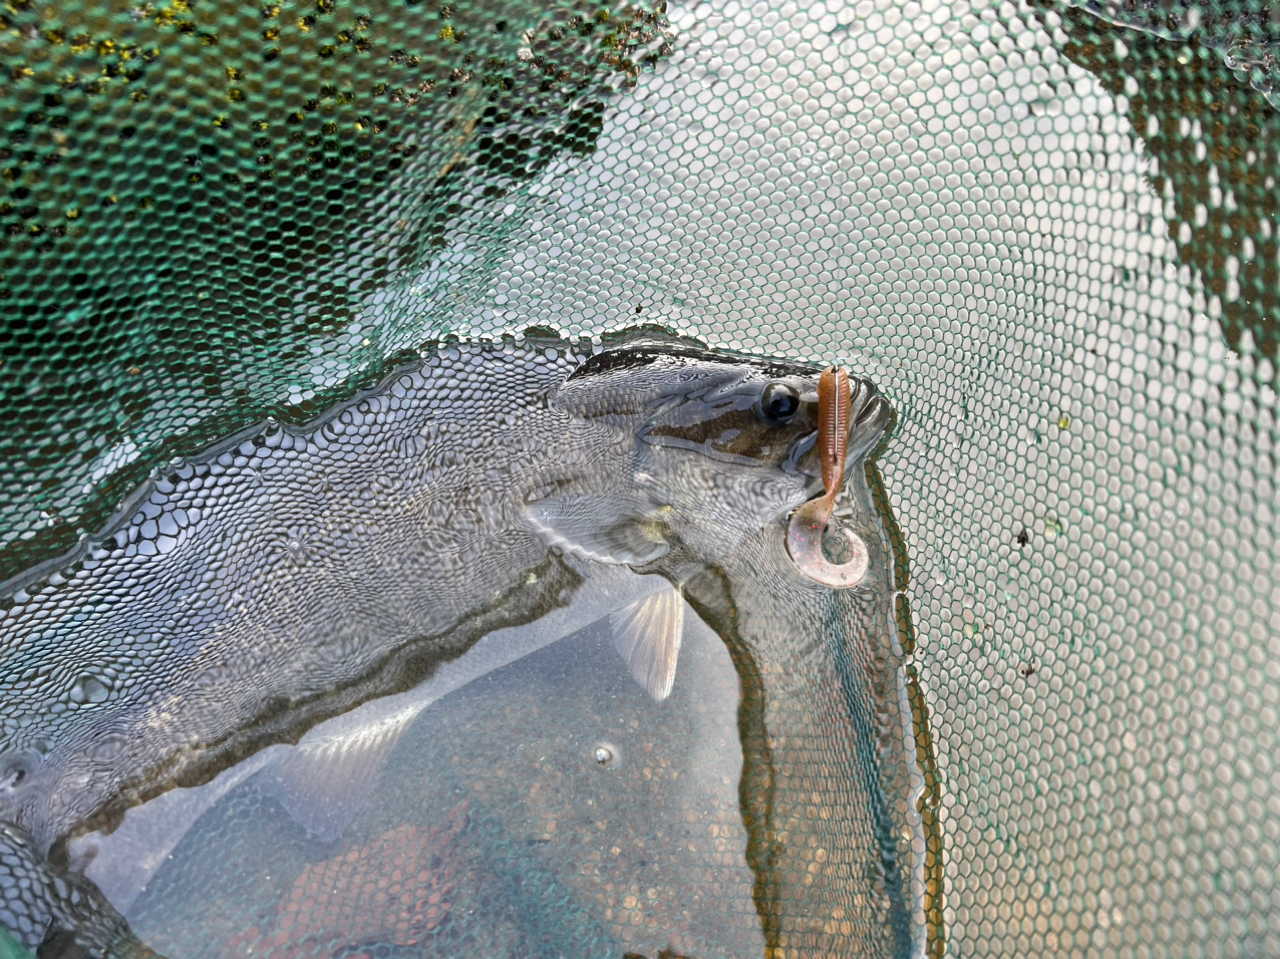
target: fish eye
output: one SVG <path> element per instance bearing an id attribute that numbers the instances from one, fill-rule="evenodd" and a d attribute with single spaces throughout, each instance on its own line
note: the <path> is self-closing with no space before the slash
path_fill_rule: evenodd
<path id="1" fill-rule="evenodd" d="M 768 384 L 763 391 L 759 403 L 759 412 L 763 419 L 774 425 L 784 425 L 792 419 L 800 409 L 800 396 L 794 388 L 785 382 L 776 381 Z"/>

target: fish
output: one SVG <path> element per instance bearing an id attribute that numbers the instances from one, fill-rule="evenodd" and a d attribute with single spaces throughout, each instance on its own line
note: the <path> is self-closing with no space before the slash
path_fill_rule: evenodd
<path id="1" fill-rule="evenodd" d="M 689 609 L 725 641 L 741 678 L 742 800 L 759 908 L 769 948 L 904 955 L 912 948 L 912 769 L 887 535 L 862 466 L 891 428 L 893 409 L 870 382 L 858 379 L 847 419 L 845 503 L 828 521 L 866 544 L 868 570 L 853 588 L 833 588 L 806 575 L 787 550 L 788 516 L 827 487 L 818 451 L 821 367 L 720 351 L 650 333 L 601 351 L 539 337 L 484 343 L 446 342 L 364 394 L 305 425 L 266 423 L 160 471 L 76 551 L 1 587 L 0 820 L 36 868 L 88 880 L 72 849 L 88 833 L 109 836 L 150 800 L 209 785 L 256 756 L 278 773 L 279 794 L 301 820 L 340 835 L 360 792 L 326 817 L 326 785 L 368 782 L 432 695 L 494 663 L 518 659 L 520 645 L 552 643 L 575 623 L 551 626 L 558 610 L 607 617 L 629 671 L 656 701 L 670 692 Z M 96 903 L 100 919 L 61 926 L 54 894 L 7 882 L 0 885 L 40 921 L 16 932 L 32 948 L 52 936 L 121 928 L 113 906 Z M 793 797 L 790 780 L 806 783 L 805 800 Z M 505 631 L 513 649 L 487 642 Z M 180 839 L 188 811 L 166 841 Z"/>

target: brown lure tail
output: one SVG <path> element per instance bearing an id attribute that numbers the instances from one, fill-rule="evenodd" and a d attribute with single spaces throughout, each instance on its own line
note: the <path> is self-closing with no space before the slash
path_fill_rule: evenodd
<path id="1" fill-rule="evenodd" d="M 819 383 L 819 428 L 817 441 L 824 487 L 822 495 L 804 504 L 793 513 L 788 527 L 787 544 L 789 552 L 798 569 L 810 579 L 833 588 L 849 588 L 861 582 L 869 569 L 869 557 L 866 545 L 852 530 L 843 530 L 853 552 L 853 558 L 842 564 L 831 563 L 823 550 L 822 539 L 844 481 L 850 433 L 851 405 L 851 388 L 847 371 L 832 365 L 822 373 Z"/>

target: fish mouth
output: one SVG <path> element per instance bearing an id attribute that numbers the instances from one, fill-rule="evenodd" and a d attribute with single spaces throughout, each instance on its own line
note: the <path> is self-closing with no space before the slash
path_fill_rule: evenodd
<path id="1" fill-rule="evenodd" d="M 873 383 L 863 378 L 850 376 L 851 396 L 846 458 L 843 480 L 847 478 L 855 467 L 860 467 L 868 454 L 876 447 L 894 419 L 894 410 Z M 806 499 L 824 492 L 821 458 L 818 448 L 819 430 L 815 428 L 795 441 L 791 457 L 799 474 L 804 477 Z M 818 392 L 814 389 L 801 394 L 801 401 L 814 423 L 819 421 Z"/>

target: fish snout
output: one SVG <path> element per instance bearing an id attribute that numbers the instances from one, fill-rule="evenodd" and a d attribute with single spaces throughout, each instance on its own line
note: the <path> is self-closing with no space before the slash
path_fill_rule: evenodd
<path id="1" fill-rule="evenodd" d="M 850 376 L 848 380 L 850 387 L 849 413 L 846 433 L 847 449 L 843 472 L 845 478 L 879 442 L 884 430 L 892 423 L 893 411 L 889 404 L 873 383 L 863 378 Z M 805 480 L 805 494 L 807 498 L 821 494 L 825 489 L 823 474 L 823 454 L 819 426 L 797 439 L 792 456 L 798 472 Z M 814 424 L 819 422 L 819 395 L 816 390 L 803 393 L 801 399 Z"/>
<path id="2" fill-rule="evenodd" d="M 893 409 L 874 384 L 863 378 L 850 377 L 851 393 L 846 473 L 876 447 L 893 421 Z"/>

